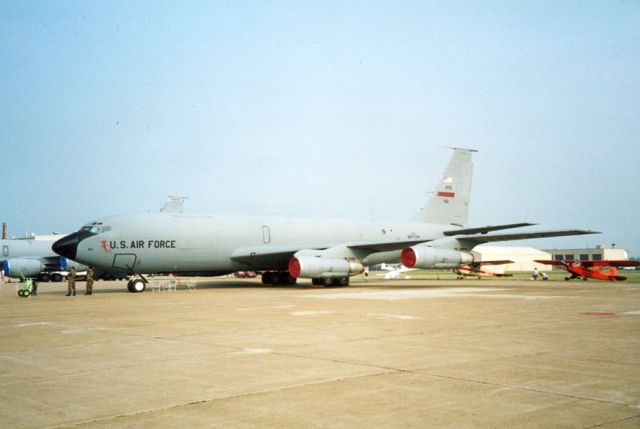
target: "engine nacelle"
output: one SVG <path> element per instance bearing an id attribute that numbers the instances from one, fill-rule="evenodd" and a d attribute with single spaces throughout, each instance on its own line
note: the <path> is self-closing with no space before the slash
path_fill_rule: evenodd
<path id="1" fill-rule="evenodd" d="M 461 265 L 473 263 L 474 257 L 471 253 L 448 249 L 441 249 L 428 246 L 419 245 L 406 248 L 401 253 L 402 264 L 409 268 L 420 268 L 424 269 L 437 268 L 455 268 Z"/>
<path id="2" fill-rule="evenodd" d="M 35 277 L 45 269 L 44 263 L 38 259 L 24 258 L 14 258 L 3 261 L 2 268 L 6 276 L 15 278 L 24 277 Z"/>
<path id="3" fill-rule="evenodd" d="M 314 256 L 295 256 L 290 259 L 288 267 L 290 275 L 295 278 L 337 278 L 360 274 L 364 271 L 364 267 L 361 262 L 354 260 L 318 257 Z"/>
<path id="4" fill-rule="evenodd" d="M 86 271 L 87 267 L 87 266 L 77 262 L 70 260 L 65 257 L 60 257 L 60 270 L 65 271 L 69 271 L 72 267 L 75 268 L 76 272 L 82 271 Z"/>

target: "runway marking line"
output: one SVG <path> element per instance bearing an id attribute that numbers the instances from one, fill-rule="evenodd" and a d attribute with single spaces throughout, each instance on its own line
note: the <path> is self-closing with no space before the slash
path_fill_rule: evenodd
<path id="1" fill-rule="evenodd" d="M 618 315 L 614 312 L 582 312 L 581 315 L 592 316 L 609 316 L 609 317 Z"/>

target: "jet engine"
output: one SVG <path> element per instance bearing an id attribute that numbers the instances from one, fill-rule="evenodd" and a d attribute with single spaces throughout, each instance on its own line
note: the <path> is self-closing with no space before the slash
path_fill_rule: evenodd
<path id="1" fill-rule="evenodd" d="M 402 264 L 409 268 L 421 268 L 425 269 L 434 268 L 454 268 L 463 265 L 469 264 L 474 261 L 474 257 L 471 253 L 449 249 L 442 249 L 421 245 L 405 248 L 401 254 Z"/>
<path id="2" fill-rule="evenodd" d="M 295 256 L 290 259 L 288 267 L 290 275 L 295 278 L 337 278 L 360 274 L 364 271 L 364 267 L 361 262 L 354 260 L 334 258 L 328 258 L 313 256 Z"/>
<path id="3" fill-rule="evenodd" d="M 3 261 L 2 268 L 7 276 L 16 278 L 19 277 L 35 277 L 45 269 L 45 266 L 43 262 L 37 259 L 23 258 L 13 258 Z"/>

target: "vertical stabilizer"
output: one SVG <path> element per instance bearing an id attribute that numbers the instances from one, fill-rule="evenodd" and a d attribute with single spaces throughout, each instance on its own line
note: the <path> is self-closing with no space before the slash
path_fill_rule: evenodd
<path id="1" fill-rule="evenodd" d="M 184 200 L 189 197 L 173 196 L 168 196 L 165 204 L 161 207 L 160 212 L 177 213 L 183 213 L 183 206 Z"/>
<path id="2" fill-rule="evenodd" d="M 421 222 L 441 224 L 451 224 L 463 226 L 467 224 L 473 170 L 472 153 L 477 151 L 472 149 L 452 148 L 454 152 L 433 194 L 429 199 L 424 207 L 416 216 L 414 220 Z"/>

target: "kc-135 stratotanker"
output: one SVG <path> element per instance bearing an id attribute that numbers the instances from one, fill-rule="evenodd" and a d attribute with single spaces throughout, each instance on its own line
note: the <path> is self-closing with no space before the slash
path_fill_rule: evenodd
<path id="1" fill-rule="evenodd" d="M 452 148 L 454 152 L 443 175 L 423 209 L 411 220 L 403 222 L 377 222 L 327 219 L 183 214 L 180 210 L 168 210 L 163 212 L 112 216 L 88 223 L 76 232 L 57 241 L 52 247 L 55 252 L 68 258 L 94 267 L 97 274 L 130 275 L 129 292 L 142 292 L 146 286 L 145 273 L 170 274 L 197 276 L 215 276 L 248 270 L 262 272 L 262 282 L 266 284 L 294 284 L 298 278 L 311 278 L 313 283 L 328 286 L 348 286 L 350 276 L 360 274 L 369 265 L 403 262 L 406 266 L 418 268 L 452 268 L 478 261 L 479 255 L 472 250 L 479 244 L 490 242 L 598 233 L 590 230 L 566 230 L 496 234 L 489 232 L 535 225 L 529 222 L 470 228 L 466 228 L 473 171 L 472 149 Z"/>

